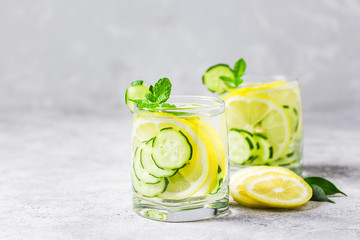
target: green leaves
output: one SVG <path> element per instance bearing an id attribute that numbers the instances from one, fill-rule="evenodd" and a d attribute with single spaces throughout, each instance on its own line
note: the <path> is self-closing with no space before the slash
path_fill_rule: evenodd
<path id="1" fill-rule="evenodd" d="M 334 184 L 327 180 L 323 178 L 319 177 L 308 177 L 304 179 L 309 185 L 317 185 L 323 189 L 326 195 L 332 195 L 338 193 L 342 194 L 346 196 L 348 196 L 347 195 L 338 189 Z"/>
<path id="2" fill-rule="evenodd" d="M 138 104 L 139 109 L 153 109 L 159 107 L 175 107 L 175 105 L 165 103 L 168 99 L 170 96 L 172 84 L 168 78 L 160 78 L 157 83 L 155 83 L 154 87 L 152 86 L 149 87 L 149 91 L 152 93 L 146 93 L 145 95 L 145 99 L 137 100 L 130 100 Z"/>
<path id="3" fill-rule="evenodd" d="M 241 58 L 234 64 L 234 69 L 232 69 L 232 70 L 234 77 L 235 78 L 231 78 L 226 76 L 220 76 L 219 78 L 225 83 L 228 88 L 237 88 L 243 81 L 244 80 L 240 78 L 244 75 L 246 69 L 246 65 L 245 61 Z"/>
<path id="4" fill-rule="evenodd" d="M 348 196 L 347 195 L 338 189 L 334 184 L 327 180 L 323 178 L 319 177 L 308 177 L 303 179 L 310 185 L 313 190 L 313 195 L 311 199 L 311 200 L 315 201 L 326 202 L 336 203 L 335 202 L 331 200 L 326 196 L 331 195 L 338 193 L 342 194 L 346 196 Z"/>
<path id="5" fill-rule="evenodd" d="M 323 189 L 317 185 L 313 184 L 314 185 L 310 185 L 313 191 L 313 194 L 311 199 L 312 201 L 327 202 L 335 203 L 335 202 L 329 199 Z"/>
<path id="6" fill-rule="evenodd" d="M 235 63 L 233 71 L 236 79 L 238 76 L 239 78 L 244 75 L 246 68 L 246 64 L 245 62 L 242 58 L 240 59 Z"/>

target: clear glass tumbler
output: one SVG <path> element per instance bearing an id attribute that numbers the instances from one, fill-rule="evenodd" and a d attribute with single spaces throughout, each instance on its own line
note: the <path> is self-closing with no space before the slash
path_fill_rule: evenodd
<path id="1" fill-rule="evenodd" d="M 300 175 L 302 172 L 302 164 L 301 162 L 303 149 L 302 126 L 303 126 L 301 96 L 298 81 L 294 78 L 282 76 L 260 77 L 250 76 L 246 76 L 243 83 L 239 88 L 231 90 L 221 96 L 225 103 L 227 118 L 229 149 L 229 157 L 230 163 L 233 169 L 249 166 L 259 166 L 264 165 L 285 167 Z"/>
<path id="2" fill-rule="evenodd" d="M 176 107 L 141 110 L 136 108 L 133 115 L 132 146 L 132 165 L 133 203 L 134 211 L 141 216 L 155 220 L 176 222 L 202 220 L 223 215 L 228 212 L 228 198 L 229 194 L 228 185 L 229 178 L 228 173 L 229 168 L 227 142 L 227 133 L 224 102 L 218 98 L 194 96 L 173 96 L 168 101 Z"/>

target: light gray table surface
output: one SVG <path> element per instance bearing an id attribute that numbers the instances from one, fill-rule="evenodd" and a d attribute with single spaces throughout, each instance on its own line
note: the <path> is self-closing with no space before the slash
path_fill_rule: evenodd
<path id="1" fill-rule="evenodd" d="M 3 109 L 0 113 L 0 239 L 167 239 L 360 239 L 360 117 L 354 109 L 333 111 L 305 113 L 305 152 L 304 157 L 305 175 L 314 175 L 326 177 L 335 183 L 349 197 L 336 196 L 332 198 L 337 204 L 310 202 L 295 210 L 260 210 L 241 207 L 231 200 L 230 205 L 231 213 L 224 217 L 212 220 L 183 223 L 165 223 L 148 220 L 137 216 L 132 210 L 130 174 L 130 148 L 131 116 L 125 108 L 96 111 L 61 111 L 47 110 Z"/>

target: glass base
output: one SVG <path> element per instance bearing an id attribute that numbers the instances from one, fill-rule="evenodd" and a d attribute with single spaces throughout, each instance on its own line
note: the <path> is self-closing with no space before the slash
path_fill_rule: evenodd
<path id="1" fill-rule="evenodd" d="M 133 207 L 135 212 L 140 216 L 154 220 L 168 222 L 179 222 L 196 221 L 214 218 L 226 215 L 229 210 L 229 201 L 228 197 L 218 200 L 209 201 L 205 203 L 203 202 L 189 205 L 177 206 L 166 206 L 157 204 L 134 197 L 133 198 Z"/>

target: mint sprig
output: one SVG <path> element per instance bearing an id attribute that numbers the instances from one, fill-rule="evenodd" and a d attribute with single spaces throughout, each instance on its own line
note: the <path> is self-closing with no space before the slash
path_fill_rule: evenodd
<path id="1" fill-rule="evenodd" d="M 328 198 L 329 195 L 333 195 L 337 193 L 343 194 L 343 195 L 347 196 L 344 192 L 340 191 L 333 183 L 326 179 L 319 177 L 306 177 L 308 178 L 304 178 L 304 179 L 311 187 L 313 191 L 313 195 L 311 199 L 313 201 L 327 202 L 336 203 Z"/>
<path id="2" fill-rule="evenodd" d="M 174 107 L 176 106 L 168 103 L 164 103 L 170 98 L 172 84 L 168 78 L 162 78 L 157 81 L 154 86 L 150 86 L 149 89 L 150 93 L 145 94 L 145 99 L 137 99 L 139 100 L 129 99 L 132 101 L 136 103 L 140 109 L 154 109 L 158 107 Z"/>
<path id="3" fill-rule="evenodd" d="M 226 76 L 220 76 L 219 78 L 225 83 L 228 88 L 237 88 L 243 81 L 243 79 L 241 78 L 244 74 L 246 69 L 246 63 L 243 58 L 240 58 L 234 65 L 234 69 L 231 69 L 233 73 L 233 78 Z"/>

